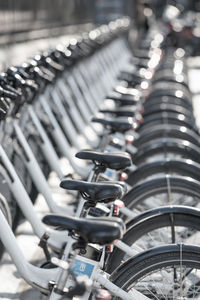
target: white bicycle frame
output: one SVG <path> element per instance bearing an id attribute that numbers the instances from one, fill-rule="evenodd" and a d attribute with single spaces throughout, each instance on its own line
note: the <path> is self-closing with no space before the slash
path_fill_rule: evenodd
<path id="1" fill-rule="evenodd" d="M 0 146 L 0 154 L 3 164 L 6 169 L 0 171 L 5 179 L 18 204 L 26 218 L 30 223 L 36 235 L 41 239 L 43 235 L 47 232 L 50 236 L 46 243 L 55 249 L 62 249 L 63 244 L 66 242 L 66 233 L 53 230 L 49 230 L 47 231 L 43 224 L 37 216 L 34 210 L 34 208 L 30 199 L 14 168 L 6 154 L 2 146 Z M 51 210 L 55 213 L 65 214 L 70 215 L 74 213 L 74 207 L 69 206 L 63 207 L 64 206 L 59 206 L 53 201 L 52 197 L 46 197 L 45 199 L 47 203 Z M 76 211 L 77 218 L 81 214 L 85 201 L 84 199 L 80 199 L 79 204 Z M 30 164 L 32 152 L 29 153 L 29 147 L 27 152 L 26 148 L 26 152 L 29 158 L 27 162 Z M 130 246 L 129 253 L 135 256 L 135 253 Z M 27 143 L 23 135 L 22 136 L 22 142 L 28 147 L 26 144 Z M 91 172 L 88 181 L 92 181 L 91 180 L 93 176 L 93 172 Z M 15 126 L 18 132 L 19 129 L 17 122 L 14 126 Z M 119 244 L 120 249 L 122 249 L 123 243 Z M 44 189 L 44 193 L 48 193 L 48 190 Z M 124 251 L 127 251 L 127 245 L 123 245 L 126 247 Z M 35 167 L 37 170 L 37 163 Z M 32 162 L 34 164 L 34 158 Z M 20 130 L 20 137 L 21 132 Z"/>
<path id="2" fill-rule="evenodd" d="M 93 282 L 93 287 L 98 288 L 104 287 L 113 295 L 119 297 L 124 300 L 145 300 L 150 299 L 134 289 L 131 290 L 131 294 L 128 293 L 114 284 L 109 280 L 109 274 L 108 274 L 102 270 L 105 252 L 103 250 L 101 258 L 99 262 L 83 257 L 79 255 L 76 255 L 73 261 L 72 268 L 76 275 L 81 276 L 87 275 Z M 59 270 L 59 274 L 57 278 L 57 283 L 56 288 L 62 291 L 65 287 L 69 288 L 74 285 L 73 280 L 69 280 L 68 271 L 67 269 L 61 267 Z M 66 262 L 72 249 L 72 245 L 74 244 L 74 240 L 72 237 L 68 237 L 68 242 L 63 254 L 61 261 L 61 266 L 63 261 Z M 61 296 L 57 294 L 53 289 L 51 293 L 49 300 L 59 300 Z M 93 289 L 87 291 L 81 299 L 84 300 L 88 300 L 91 293 Z M 78 260 L 78 266 L 76 263 Z M 89 277 L 88 275 L 89 272 Z"/>
<path id="3" fill-rule="evenodd" d="M 87 176 L 88 169 L 80 165 L 78 165 L 78 160 L 76 161 L 72 154 L 72 150 L 70 145 L 66 139 L 66 138 L 54 115 L 51 110 L 46 99 L 46 97 L 42 96 L 40 96 L 40 100 L 42 107 L 49 119 L 50 123 L 52 126 L 51 133 L 54 140 L 57 145 L 58 145 L 61 152 L 63 156 L 67 158 L 69 161 L 74 170 L 83 177 Z"/>
<path id="4" fill-rule="evenodd" d="M 4 217 L 0 210 L 0 237 L 22 277 L 33 286 L 44 292 L 48 290 L 50 281 L 56 281 L 62 271 L 58 268 L 52 269 L 42 269 L 35 267 L 27 262 L 17 244 L 15 238 Z M 4 174 L 10 188 L 24 213 L 26 218 L 30 221 L 36 235 L 40 238 L 47 232 L 50 236 L 48 242 L 54 249 L 60 249 L 66 241 L 66 232 L 61 232 L 53 230 L 47 230 L 34 212 L 31 201 L 18 177 L 3 148 L 0 145 L 0 155 L 4 165 L 11 176 Z M 94 112 L 98 107 L 98 99 L 89 111 L 88 109 L 92 100 L 91 94 L 96 95 L 96 92 L 104 88 L 103 94 L 109 90 L 108 79 L 114 84 L 113 75 L 118 73 L 118 64 L 114 64 L 110 71 L 104 72 L 105 78 L 97 85 L 93 85 L 93 88 L 88 93 L 86 88 L 92 81 L 92 76 L 86 76 L 87 86 L 83 79 L 86 72 L 81 65 L 79 71 L 81 75 L 79 77 L 76 69 L 73 76 L 67 74 L 67 79 L 75 93 L 76 100 L 80 102 L 81 115 L 76 108 L 74 116 L 81 116 L 81 120 L 87 125 L 90 112 Z M 33 180 L 45 198 L 52 211 L 63 213 L 63 207 L 61 208 L 54 203 L 49 187 L 28 143 L 17 121 L 15 119 L 14 124 L 16 135 L 27 155 L 29 159 L 24 162 L 31 175 Z M 74 169 L 85 175 L 86 171 L 85 168 L 79 168 L 69 155 L 71 148 L 66 139 L 55 117 L 50 108 L 45 96 L 41 96 L 40 102 L 53 127 L 52 135 L 59 146 L 64 156 L 68 157 Z M 91 276 L 93 280 L 107 288 L 112 294 L 127 300 L 150 299 L 135 291 L 133 291 L 131 296 L 109 281 L 106 277 L 106 273 L 100 270 L 96 269 L 96 273 Z M 45 142 L 44 152 L 50 148 L 50 153 L 47 157 L 52 167 L 61 177 L 62 173 L 59 167 L 57 166 L 58 158 L 39 119 L 31 107 L 28 107 L 28 111 L 35 125 Z M 108 60 L 109 48 L 104 49 L 104 58 L 100 55 L 96 54 L 96 61 L 105 68 L 111 62 Z M 63 127 L 68 130 L 67 126 L 71 125 L 70 120 L 66 118 L 67 114 L 63 114 Z M 54 101 L 61 112 L 63 108 L 62 103 L 56 100 L 57 95 L 54 92 Z M 127 251 L 132 255 L 133 253 L 128 246 L 125 247 L 122 242 L 118 242 L 118 246 Z M 63 259 L 70 250 L 70 239 L 68 237 Z M 95 141 L 88 138 L 88 135 L 83 134 L 87 140 L 91 145 L 95 145 Z M 77 84 L 73 77 L 77 77 L 79 83 Z M 51 299 L 58 299 L 52 294 Z M 80 92 L 81 87 L 84 97 Z M 78 118 L 77 123 L 80 123 Z"/>
<path id="5" fill-rule="evenodd" d="M 58 279 L 63 273 L 63 268 L 58 268 L 44 269 L 34 266 L 28 262 L 26 260 L 23 254 L 16 241 L 16 239 L 3 214 L 0 209 L 0 238 L 12 259 L 17 269 L 24 280 L 37 289 L 41 292 L 48 294 L 50 290 L 50 283 L 58 283 Z M 130 295 L 109 281 L 109 279 L 105 278 L 106 273 L 100 270 L 96 269 L 95 274 L 93 274 L 92 279 L 106 288 L 114 295 L 118 296 L 125 300 L 145 300 L 149 299 L 137 291 L 133 291 L 131 296 Z M 50 298 L 51 300 L 55 300 L 60 299 L 61 296 L 52 292 Z M 72 242 L 68 241 L 67 252 L 71 250 Z M 83 299 L 88 299 L 87 297 Z M 97 263 L 93 261 L 93 263 Z"/>
<path id="6" fill-rule="evenodd" d="M 56 153 L 51 142 L 48 137 L 44 128 L 34 110 L 32 106 L 30 104 L 27 109 L 31 119 L 33 123 L 36 128 L 42 142 L 40 143 L 40 147 L 42 150 L 44 156 L 47 160 L 52 170 L 56 172 L 57 176 L 61 179 L 65 176 L 64 175 L 60 167 L 60 163 L 59 158 Z"/>

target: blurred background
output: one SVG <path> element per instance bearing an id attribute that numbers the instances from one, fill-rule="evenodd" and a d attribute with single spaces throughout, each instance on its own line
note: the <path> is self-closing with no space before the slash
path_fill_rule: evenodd
<path id="1" fill-rule="evenodd" d="M 166 7 L 170 6 L 176 8 L 179 13 L 175 20 L 172 14 L 177 13 L 171 10 L 172 17 L 167 16 L 168 22 L 176 33 L 183 34 L 182 30 L 184 26 L 184 39 L 188 39 L 192 32 L 196 38 L 200 36 L 199 23 L 200 25 L 200 0 L 27 0 L 0 0 L 0 72 L 11 63 L 13 64 L 21 62 L 38 51 L 47 47 L 51 47 L 57 42 L 56 37 L 69 35 L 79 33 L 92 26 L 98 24 L 106 23 L 123 15 L 129 16 L 132 21 L 132 37 L 136 40 L 142 37 L 142 33 L 146 31 L 152 23 L 158 24 L 159 21 L 166 21 Z"/>
<path id="2" fill-rule="evenodd" d="M 19 41 L 25 39 L 31 39 L 63 33 L 66 26 L 73 25 L 91 23 L 104 23 L 123 15 L 129 15 L 133 18 L 135 11 L 135 5 L 137 1 L 127 0 L 80 0 L 2 0 L 0 2 L 0 25 L 1 43 L 11 43 L 15 41 Z M 37 31 L 37 34 L 33 33 L 33 31 Z"/>

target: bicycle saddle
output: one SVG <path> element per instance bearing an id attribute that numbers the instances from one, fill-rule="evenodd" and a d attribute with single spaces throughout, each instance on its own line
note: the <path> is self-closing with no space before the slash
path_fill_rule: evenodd
<path id="1" fill-rule="evenodd" d="M 112 243 L 114 240 L 122 238 L 125 228 L 123 223 L 121 219 L 117 218 L 102 218 L 100 217 L 96 219 L 92 218 L 79 218 L 68 216 L 50 215 L 46 215 L 42 220 L 45 224 L 51 226 L 60 227 L 65 230 L 72 231 L 80 236 L 85 242 L 89 243 L 93 243 L 103 245 Z"/>
<path id="2" fill-rule="evenodd" d="M 102 113 L 106 113 L 113 114 L 117 116 L 133 117 L 135 116 L 136 111 L 136 107 L 134 107 L 128 110 L 127 108 L 125 109 L 119 108 L 121 109 L 101 109 L 100 112 Z"/>
<path id="3" fill-rule="evenodd" d="M 114 184 L 102 182 L 95 183 L 93 182 L 88 182 L 76 180 L 63 179 L 60 184 L 60 187 L 69 190 L 76 190 L 80 192 L 81 192 L 82 196 L 87 199 L 96 202 L 111 202 L 117 199 L 121 199 L 124 193 L 123 192 L 123 187 L 118 184 Z"/>
<path id="4" fill-rule="evenodd" d="M 115 119 L 109 119 L 93 117 L 91 121 L 94 122 L 102 124 L 105 127 L 109 129 L 113 132 L 123 132 L 127 131 L 131 129 L 133 129 L 133 120 L 131 118 Z"/>
<path id="5" fill-rule="evenodd" d="M 138 101 L 137 99 L 134 99 L 134 97 L 129 95 L 125 95 L 115 96 L 109 95 L 111 96 L 106 97 L 106 100 L 111 100 L 117 102 L 119 106 L 128 106 L 135 105 L 139 102 Z"/>
<path id="6" fill-rule="evenodd" d="M 82 159 L 86 159 L 91 160 L 98 163 L 98 164 L 105 165 L 106 169 L 107 168 L 118 170 L 124 169 L 127 167 L 131 166 L 131 158 L 129 154 L 125 152 L 124 153 L 120 152 L 102 153 L 97 151 L 91 150 L 84 150 L 77 152 L 75 156 L 78 158 Z"/>
<path id="7" fill-rule="evenodd" d="M 126 81 L 130 84 L 133 85 L 131 84 L 135 85 L 140 84 L 143 78 L 139 76 L 138 75 L 138 74 L 131 72 L 123 71 L 122 70 L 120 74 L 117 78 L 121 81 Z M 138 71 L 136 70 L 135 70 L 136 72 Z"/>

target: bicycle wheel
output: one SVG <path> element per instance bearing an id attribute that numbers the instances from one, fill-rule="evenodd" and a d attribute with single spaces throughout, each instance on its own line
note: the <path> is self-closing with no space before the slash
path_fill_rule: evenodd
<path id="1" fill-rule="evenodd" d="M 198 163 L 200 163 L 200 151 L 199 147 L 195 145 L 188 141 L 176 139 L 174 138 L 160 138 L 154 140 L 151 142 L 144 143 L 142 147 L 138 148 L 137 152 L 132 155 L 132 160 L 133 164 L 138 165 L 143 164 L 148 161 L 154 161 L 159 159 L 168 158 L 172 159 L 177 158 L 181 158 L 190 159 Z"/>
<path id="2" fill-rule="evenodd" d="M 175 74 L 169 70 L 159 70 L 158 72 L 157 70 L 153 78 L 153 84 L 154 84 L 161 81 L 165 81 L 165 80 L 169 82 L 175 83 L 178 81 L 176 81 L 177 79 Z M 181 74 L 182 78 L 180 79 L 182 79 L 181 83 L 187 90 L 188 88 L 188 82 L 187 75 L 185 74 Z"/>
<path id="3" fill-rule="evenodd" d="M 173 112 L 185 115 L 185 116 L 190 118 L 191 116 L 193 119 L 193 113 L 191 109 L 187 109 L 178 105 L 172 104 L 161 103 L 156 105 L 150 105 L 152 106 L 147 108 L 149 109 L 144 110 L 143 116 L 144 118 L 152 114 L 164 112 Z"/>
<path id="4" fill-rule="evenodd" d="M 159 247 L 146 251 L 129 260 L 122 265 L 112 274 L 110 278 L 112 282 L 126 291 L 131 294 L 131 289 L 134 288 L 150 299 L 164 300 L 165 299 L 171 300 L 190 299 L 200 299 L 200 248 L 196 246 L 184 245 L 166 245 L 168 246 Z M 111 299 L 119 299 L 118 297 L 114 297 Z"/>
<path id="5" fill-rule="evenodd" d="M 172 175 L 188 176 L 198 181 L 200 181 L 200 165 L 197 163 L 190 160 L 183 159 L 177 160 L 160 160 L 140 165 L 137 169 L 128 174 L 128 178 L 126 181 L 129 185 L 133 187 L 134 186 L 138 183 L 144 181 L 148 178 L 152 178 L 154 176 L 158 176 L 159 174 Z"/>
<path id="6" fill-rule="evenodd" d="M 200 144 L 200 136 L 195 132 L 184 126 L 170 125 L 165 124 L 167 125 L 159 124 L 161 125 L 152 126 L 146 130 L 142 131 L 142 134 L 139 135 L 139 138 L 134 141 L 134 146 L 138 148 L 139 147 L 143 146 L 143 144 L 151 141 L 154 139 L 165 137 L 174 138 L 184 140 L 186 140 L 198 146 L 199 148 Z"/>
<path id="7" fill-rule="evenodd" d="M 125 195 L 123 199 L 125 206 L 132 210 L 137 208 L 138 211 L 142 211 L 153 208 L 161 206 L 170 205 L 175 205 L 198 206 L 200 203 L 200 183 L 192 178 L 186 177 L 188 178 L 167 175 L 159 178 L 148 180 L 142 183 L 137 185 L 133 188 Z"/>
<path id="8" fill-rule="evenodd" d="M 137 130 L 138 133 L 143 133 L 141 132 L 150 126 L 154 126 L 164 124 L 168 125 L 169 124 L 181 126 L 184 126 L 190 129 L 195 131 L 197 134 L 199 130 L 197 127 L 193 118 L 189 118 L 185 116 L 182 114 L 171 112 L 161 112 L 159 113 L 153 113 L 150 115 L 145 117 L 143 123 L 141 123 Z"/>
<path id="9" fill-rule="evenodd" d="M 125 225 L 127 230 L 122 240 L 125 244 L 131 246 L 137 246 L 143 251 L 156 246 L 161 246 L 166 244 L 175 243 L 193 244 L 194 241 L 197 246 L 198 241 L 197 237 L 200 231 L 200 210 L 184 206 L 169 206 L 160 208 L 147 211 L 141 214 L 134 218 Z M 114 271 L 121 263 L 130 257 L 123 251 L 116 247 L 115 247 L 113 252 L 110 254 L 108 264 L 107 271 L 110 273 Z"/>
<path id="10" fill-rule="evenodd" d="M 168 95 L 170 96 L 176 94 L 177 90 L 179 96 L 180 94 L 181 98 L 188 99 L 188 101 L 191 101 L 192 97 L 191 92 L 186 87 L 179 83 L 171 82 L 165 82 L 161 81 L 154 84 L 153 83 L 152 89 L 150 95 L 150 97 Z"/>
<path id="11" fill-rule="evenodd" d="M 152 105 L 159 105 L 160 103 L 164 103 L 175 104 L 186 108 L 192 110 L 192 106 L 190 102 L 187 100 L 183 98 L 179 98 L 174 95 L 177 93 L 173 93 L 175 94 L 170 96 L 165 95 L 157 96 L 152 96 L 154 97 L 149 96 L 146 101 L 145 101 L 143 105 L 144 105 L 144 109 L 148 110 Z"/>

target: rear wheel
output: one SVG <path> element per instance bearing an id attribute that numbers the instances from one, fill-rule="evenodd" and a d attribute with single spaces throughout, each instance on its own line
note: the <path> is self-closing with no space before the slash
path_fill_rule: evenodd
<path id="1" fill-rule="evenodd" d="M 125 195 L 123 199 L 125 206 L 131 209 L 136 209 L 143 212 L 145 210 L 167 205 L 183 205 L 199 207 L 200 203 L 200 186 L 199 182 L 191 178 L 187 178 L 175 176 L 164 176 L 159 178 L 144 181 L 143 183 L 137 185 L 133 188 Z"/>
<path id="2" fill-rule="evenodd" d="M 140 165 L 137 169 L 128 174 L 128 178 L 126 181 L 129 185 L 133 187 L 134 186 L 140 182 L 142 182 L 146 180 L 154 177 L 162 174 L 162 176 L 167 174 L 170 175 L 187 176 L 192 178 L 198 181 L 200 181 L 200 165 L 194 162 L 182 159 L 175 159 L 177 160 L 172 159 L 172 160 L 165 159 L 163 160 L 158 160 L 154 162 L 144 164 Z"/>
<path id="3" fill-rule="evenodd" d="M 154 247 L 161 246 L 167 244 L 174 243 L 195 244 L 200 246 L 200 242 L 198 239 L 198 235 L 200 231 L 200 210 L 182 206 L 178 206 L 172 207 L 169 206 L 148 211 L 139 215 L 129 222 L 126 225 L 127 230 L 122 240 L 125 244 L 131 247 L 135 246 L 144 251 Z M 116 247 L 115 247 L 113 252 L 110 254 L 108 264 L 107 271 L 110 273 L 114 271 L 121 263 L 130 257 L 123 251 Z"/>
<path id="4" fill-rule="evenodd" d="M 131 289 L 135 289 L 151 299 L 168 300 L 200 299 L 200 248 L 195 246 L 177 245 L 158 247 L 143 253 L 130 260 L 116 270 L 111 277 L 112 282 L 126 291 L 131 294 Z M 112 299 L 120 299 L 115 297 Z"/>

